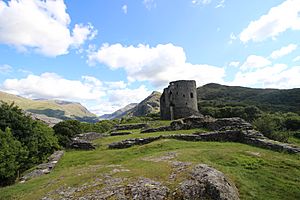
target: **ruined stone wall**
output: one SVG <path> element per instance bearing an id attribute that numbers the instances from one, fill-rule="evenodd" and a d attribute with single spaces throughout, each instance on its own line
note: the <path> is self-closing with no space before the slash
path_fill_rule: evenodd
<path id="1" fill-rule="evenodd" d="M 160 104 L 161 118 L 164 119 L 170 120 L 182 118 L 192 115 L 198 114 L 197 99 L 197 97 L 196 82 L 192 80 L 182 80 L 178 81 L 170 82 L 170 85 L 166 88 L 165 88 L 163 93 L 160 99 Z"/>

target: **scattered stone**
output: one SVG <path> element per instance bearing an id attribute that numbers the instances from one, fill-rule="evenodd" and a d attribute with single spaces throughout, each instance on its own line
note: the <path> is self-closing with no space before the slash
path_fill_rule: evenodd
<path id="1" fill-rule="evenodd" d="M 193 169 L 190 175 L 189 179 L 182 182 L 173 194 L 174 199 L 187 199 L 185 200 L 194 199 L 204 199 L 225 200 L 238 200 L 239 196 L 238 191 L 234 184 L 227 179 L 223 173 L 207 165 L 203 164 L 199 164 Z"/>
<path id="2" fill-rule="evenodd" d="M 126 132 L 112 132 L 111 131 L 110 136 L 114 136 L 127 135 L 132 134 L 132 132 L 128 132 L 130 131 Z"/>
<path id="3" fill-rule="evenodd" d="M 89 141 L 84 140 L 77 138 L 73 138 L 70 144 L 69 143 L 69 148 L 80 150 L 94 150 L 95 148 L 95 146 Z"/>
<path id="4" fill-rule="evenodd" d="M 42 175 L 50 173 L 55 166 L 63 155 L 65 153 L 62 151 L 55 151 L 50 157 L 49 155 L 48 161 L 47 163 L 43 163 L 37 166 L 36 169 L 26 174 L 20 178 L 20 182 L 23 183 L 26 181 L 36 177 L 38 177 Z"/>

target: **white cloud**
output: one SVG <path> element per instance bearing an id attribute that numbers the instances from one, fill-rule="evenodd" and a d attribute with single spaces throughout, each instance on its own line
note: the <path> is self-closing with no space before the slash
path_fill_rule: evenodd
<path id="1" fill-rule="evenodd" d="M 224 8 L 225 6 L 225 0 L 220 0 L 220 1 L 215 8 Z"/>
<path id="2" fill-rule="evenodd" d="M 294 62 L 296 62 L 300 61 L 300 56 L 295 57 L 292 61 Z"/>
<path id="3" fill-rule="evenodd" d="M 281 4 L 277 6 L 270 9 L 268 14 L 261 16 L 258 20 L 250 22 L 247 28 L 242 31 L 240 35 L 240 40 L 243 42 L 247 42 L 251 40 L 255 42 L 263 41 L 268 38 L 274 38 L 280 34 L 280 33 L 284 32 L 289 29 L 294 30 L 300 30 L 300 14 L 299 16 L 300 8 L 300 0 L 286 0 Z"/>
<path id="4" fill-rule="evenodd" d="M 70 17 L 66 11 L 66 6 L 63 0 L 56 0 L 58 1 L 48 0 L 43 1 L 37 0 L 12 0 L 8 2 L 0 1 L 0 43 L 11 45 L 22 51 L 33 50 L 41 54 L 48 56 L 55 56 L 67 54 L 70 47 L 74 47 L 76 48 L 84 43 L 88 39 L 92 39 L 97 34 L 92 25 L 88 24 L 89 25 L 75 24 L 73 31 L 69 31 Z"/>
<path id="5" fill-rule="evenodd" d="M 254 69 L 266 67 L 266 66 L 271 65 L 271 61 L 270 61 L 267 59 L 261 56 L 253 55 L 249 55 L 251 56 L 248 56 L 246 60 L 240 68 L 243 71 Z"/>
<path id="6" fill-rule="evenodd" d="M 154 0 L 143 0 L 143 3 L 145 7 L 149 10 L 154 9 L 152 8 L 156 8 L 156 4 Z"/>
<path id="7" fill-rule="evenodd" d="M 41 76 L 30 74 L 26 78 L 20 79 L 6 79 L 3 84 L 2 87 L 4 90 L 9 91 L 15 94 L 24 96 L 30 98 L 48 98 L 69 99 L 82 100 L 86 99 L 89 100 L 93 99 L 97 99 L 104 95 L 104 94 L 94 82 L 84 77 L 82 81 L 65 79 L 54 73 L 47 73 L 47 72 L 40 75 Z"/>
<path id="8" fill-rule="evenodd" d="M 199 4 L 206 5 L 211 3 L 211 0 L 192 0 L 192 4 L 197 5 Z"/>
<path id="9" fill-rule="evenodd" d="M 123 9 L 124 14 L 127 14 L 128 10 L 128 6 L 126 4 L 122 6 L 122 11 Z"/>
<path id="10" fill-rule="evenodd" d="M 237 85 L 254 87 L 275 88 L 283 88 L 281 89 L 289 88 L 293 88 L 298 87 L 299 89 L 300 83 L 300 78 L 299 80 L 300 72 L 300 66 L 296 66 L 288 69 L 287 65 L 283 64 L 275 64 L 275 65 L 259 69 L 255 71 L 249 72 L 238 72 L 236 75 L 234 80 L 230 83 L 228 84 L 233 85 Z"/>
<path id="11" fill-rule="evenodd" d="M 229 63 L 229 66 L 236 67 L 237 67 L 241 64 L 240 63 L 239 61 L 233 61 Z"/>
<path id="12" fill-rule="evenodd" d="M 167 82 L 182 79 L 193 79 L 197 81 L 198 85 L 200 85 L 211 82 L 215 82 L 222 83 L 225 72 L 224 68 L 202 64 L 191 64 L 186 62 L 186 56 L 183 48 L 169 44 L 160 44 L 155 47 L 151 47 L 148 45 L 139 44 L 138 46 L 123 46 L 120 44 L 115 44 L 111 45 L 105 44 L 97 51 L 90 51 L 88 57 L 88 61 L 90 64 L 94 64 L 98 62 L 106 65 L 112 69 L 122 68 L 126 71 L 129 81 L 150 81 L 155 86 L 164 86 L 169 83 Z"/>
<path id="13" fill-rule="evenodd" d="M 129 88 L 127 84 L 123 81 L 111 82 L 104 82 L 92 76 L 82 76 L 80 80 L 72 80 L 66 79 L 54 73 L 44 73 L 40 75 L 29 74 L 26 78 L 20 79 L 6 79 L 1 86 L 1 90 L 14 94 L 30 98 L 60 99 L 70 101 L 79 101 L 93 112 L 100 115 L 106 113 L 110 113 L 127 105 L 130 103 L 135 103 L 139 102 L 148 96 L 151 92 L 143 85 L 136 88 Z"/>
<path id="14" fill-rule="evenodd" d="M 5 64 L 4 65 L 0 65 L 0 74 L 7 74 L 11 72 L 12 72 L 13 68 L 9 65 Z"/>
<path id="15" fill-rule="evenodd" d="M 277 59 L 284 56 L 289 54 L 295 50 L 297 49 L 297 45 L 295 44 L 290 44 L 287 46 L 285 46 L 279 49 L 272 52 L 270 56 L 273 59 Z"/>

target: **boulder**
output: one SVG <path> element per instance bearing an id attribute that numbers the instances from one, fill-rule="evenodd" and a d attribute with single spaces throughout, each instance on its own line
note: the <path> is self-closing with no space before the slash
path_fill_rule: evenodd
<path id="1" fill-rule="evenodd" d="M 181 183 L 174 193 L 173 195 L 174 199 L 195 200 L 204 200 L 208 199 L 221 200 L 238 200 L 239 196 L 238 191 L 234 184 L 221 172 L 205 164 L 197 164 L 194 168 L 190 174 L 189 178 Z"/>

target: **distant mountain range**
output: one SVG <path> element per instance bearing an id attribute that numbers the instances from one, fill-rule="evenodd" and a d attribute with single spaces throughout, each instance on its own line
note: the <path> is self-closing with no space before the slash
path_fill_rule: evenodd
<path id="1" fill-rule="evenodd" d="M 44 100 L 46 99 L 33 100 L 0 91 L 0 100 L 9 103 L 13 103 L 28 113 L 34 113 L 35 119 L 40 117 L 46 120 L 56 122 L 54 118 L 62 120 L 71 119 L 76 119 L 80 121 L 90 122 L 94 122 L 99 121 L 99 118 L 94 114 L 90 112 L 83 106 L 79 103 L 57 100 Z"/>

